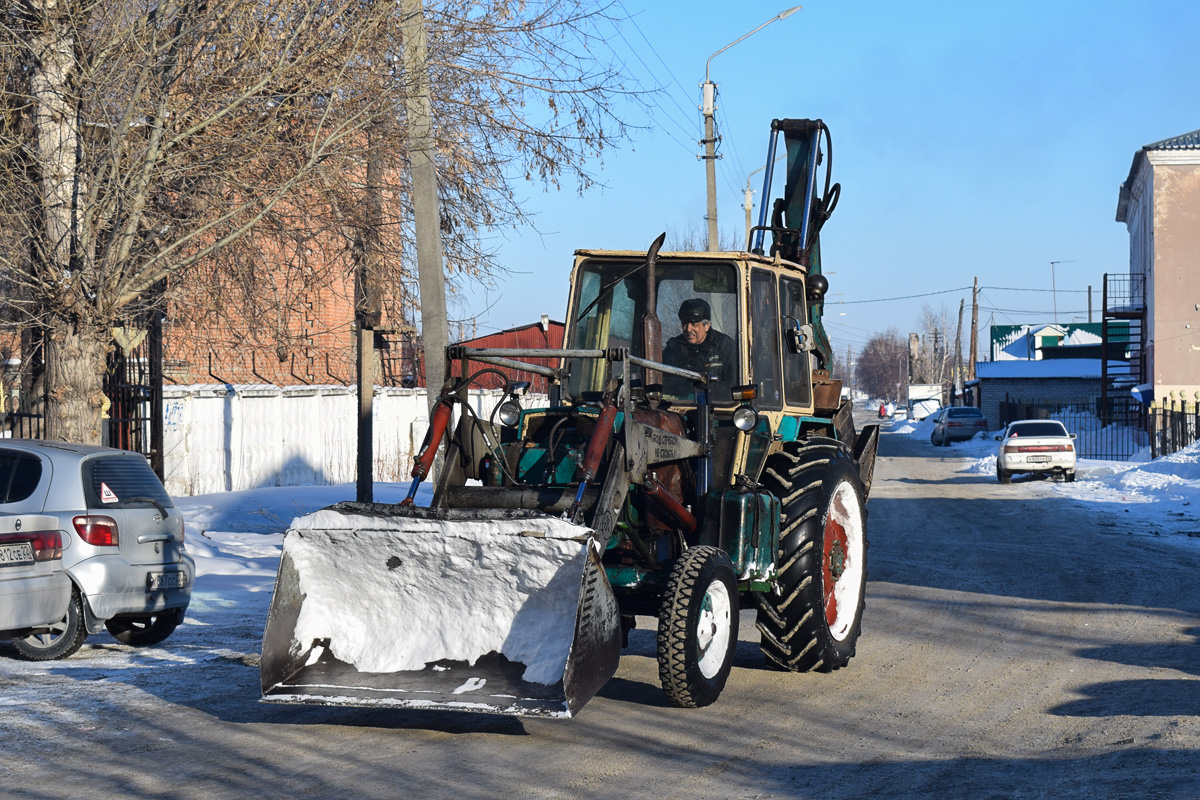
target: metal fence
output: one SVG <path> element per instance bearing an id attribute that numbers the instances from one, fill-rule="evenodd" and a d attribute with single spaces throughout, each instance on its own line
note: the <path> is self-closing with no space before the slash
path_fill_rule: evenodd
<path id="1" fill-rule="evenodd" d="M 1026 419 L 1053 419 L 1062 422 L 1068 431 L 1077 435 L 1076 447 L 1079 458 L 1124 461 L 1148 455 L 1153 457 L 1156 443 L 1150 413 L 1132 397 L 1112 396 L 1102 399 L 1098 397 L 1088 404 L 1047 401 L 1026 401 L 1007 399 L 999 403 L 1001 425 L 1005 426 L 1011 421 Z"/>
<path id="2" fill-rule="evenodd" d="M 1200 403 L 1181 409 L 1158 407 L 1148 411 L 1149 422 L 1151 454 L 1152 458 L 1171 454 L 1187 447 L 1197 441 L 1197 433 L 1200 428 Z"/>
<path id="3" fill-rule="evenodd" d="M 101 444 L 145 454 L 159 477 L 164 475 L 163 452 L 162 368 L 161 324 L 157 315 L 151 313 L 145 330 L 133 329 L 137 335 L 120 338 L 107 359 L 102 379 L 103 389 L 108 405 L 101 433 Z M 0 437 L 40 439 L 47 435 L 41 395 L 44 390 L 41 376 L 43 368 L 41 335 L 30 336 L 23 358 L 12 359 L 19 367 L 11 372 L 7 362 L 0 383 Z"/>

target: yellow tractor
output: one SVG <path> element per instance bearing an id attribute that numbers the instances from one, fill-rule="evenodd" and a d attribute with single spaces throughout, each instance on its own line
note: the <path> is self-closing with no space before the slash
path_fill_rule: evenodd
<path id="1" fill-rule="evenodd" d="M 763 197 L 769 198 L 779 137 L 787 147 L 787 178 L 781 196 L 764 209 L 744 252 L 661 252 L 662 235 L 645 251 L 577 251 L 572 272 L 565 347 L 559 350 L 447 348 L 449 380 L 436 405 L 407 500 L 397 505 L 343 503 L 298 519 L 288 532 L 264 638 L 261 666 L 263 700 L 272 702 L 458 709 L 538 716 L 572 717 L 614 673 L 636 616 L 656 616 L 659 674 L 666 696 L 679 707 L 701 707 L 717 700 L 730 673 L 741 607 L 755 607 L 765 661 L 784 671 L 830 671 L 848 664 L 859 638 L 867 572 L 867 502 L 879 428 L 856 430 L 839 380 L 830 375 L 831 352 L 820 318 L 828 283 L 820 271 L 819 230 L 835 206 L 840 186 L 830 183 L 831 141 L 821 120 L 774 120 Z M 500 368 L 545 375 L 552 387 L 547 403 L 532 408 L 521 384 L 509 381 L 505 398 L 485 420 L 466 402 L 469 387 Z M 440 448 L 444 460 L 427 509 L 411 502 Z"/>

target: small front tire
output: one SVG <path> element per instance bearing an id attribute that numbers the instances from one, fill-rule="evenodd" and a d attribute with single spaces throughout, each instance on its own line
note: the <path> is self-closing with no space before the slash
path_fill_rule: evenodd
<path id="1" fill-rule="evenodd" d="M 73 589 L 67 612 L 63 620 L 50 626 L 49 632 L 33 634 L 13 640 L 13 644 L 24 657 L 33 661 L 42 661 L 66 658 L 78 651 L 86 639 L 88 634 L 83 619 L 82 600 L 77 590 Z"/>
<path id="2" fill-rule="evenodd" d="M 664 692 L 674 705 L 685 708 L 705 707 L 716 701 L 723 689 L 731 671 L 738 630 L 738 594 L 736 578 L 729 557 L 716 547 L 698 546 L 687 549 L 674 565 L 664 593 L 659 619 L 657 649 L 660 678 Z"/>

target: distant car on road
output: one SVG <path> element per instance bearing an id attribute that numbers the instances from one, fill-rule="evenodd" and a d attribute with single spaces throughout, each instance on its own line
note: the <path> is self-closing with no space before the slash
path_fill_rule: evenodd
<path id="1" fill-rule="evenodd" d="M 103 447 L 36 440 L 0 439 L 0 511 L 52 515 L 62 540 L 62 564 L 71 583 L 67 607 L 50 629 L 13 640 L 20 653 L 34 660 L 64 658 L 79 650 L 87 636 L 106 628 L 118 640 L 131 645 L 151 645 L 166 639 L 182 620 L 189 603 L 195 572 L 194 560 L 184 551 L 184 519 L 142 454 Z"/>
<path id="2" fill-rule="evenodd" d="M 1077 457 L 1075 445 L 1076 435 L 1067 431 L 1061 422 L 1050 420 L 1024 420 L 1010 423 L 1002 436 L 995 437 L 1001 443 L 997 458 L 997 476 L 1000 483 L 1007 484 L 1014 473 L 1037 473 L 1059 475 L 1069 482 L 1075 481 Z"/>
<path id="3" fill-rule="evenodd" d="M 46 632 L 66 615 L 71 596 L 71 583 L 62 566 L 62 539 L 56 517 L 28 514 L 0 514 L 0 635 L 4 638 L 21 638 Z M 20 493 L 25 487 L 8 485 L 7 493 Z"/>
<path id="4" fill-rule="evenodd" d="M 947 407 L 939 410 L 931 417 L 934 426 L 930 436 L 931 443 L 935 446 L 947 446 L 954 441 L 967 441 L 980 432 L 986 433 L 988 426 L 986 418 L 980 409 L 972 407 Z"/>

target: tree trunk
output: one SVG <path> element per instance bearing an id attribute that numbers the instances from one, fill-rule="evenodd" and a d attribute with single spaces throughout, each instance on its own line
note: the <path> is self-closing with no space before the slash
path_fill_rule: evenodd
<path id="1" fill-rule="evenodd" d="M 70 7 L 63 9 L 56 3 L 43 0 L 32 4 L 41 26 L 41 33 L 31 42 L 35 60 L 30 79 L 34 100 L 34 124 L 36 132 L 36 162 L 41 174 L 41 207 L 44 230 L 39 256 L 44 269 L 43 278 L 55 283 L 68 281 L 74 236 L 78 135 L 77 122 L 70 82 L 77 68 Z"/>
<path id="2" fill-rule="evenodd" d="M 45 439 L 50 440 L 92 444 L 102 444 L 101 411 L 104 404 L 103 379 L 107 346 L 107 331 L 90 329 L 64 321 L 55 321 L 49 329 L 45 350 L 46 403 L 45 408 Z"/>

